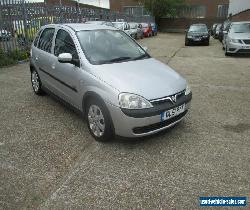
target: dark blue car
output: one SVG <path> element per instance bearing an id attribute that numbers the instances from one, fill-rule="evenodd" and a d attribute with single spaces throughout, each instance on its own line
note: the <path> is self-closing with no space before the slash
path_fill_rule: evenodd
<path id="1" fill-rule="evenodd" d="M 156 23 L 151 23 L 152 28 L 153 36 L 156 36 L 158 32 L 158 28 Z"/>

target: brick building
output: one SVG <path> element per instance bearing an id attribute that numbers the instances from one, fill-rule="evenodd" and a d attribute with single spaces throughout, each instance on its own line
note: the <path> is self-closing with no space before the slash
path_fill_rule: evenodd
<path id="1" fill-rule="evenodd" d="M 210 26 L 215 22 L 223 22 L 228 16 L 228 12 L 229 0 L 185 0 L 185 6 L 180 9 L 177 15 L 177 17 L 173 18 L 164 18 L 160 19 L 159 24 L 161 30 L 166 31 L 182 31 L 187 28 L 190 24 L 195 23 L 205 23 Z M 148 15 L 148 14 L 143 7 L 143 5 L 140 1 L 136 0 L 110 0 L 110 10 L 124 12 L 128 14 L 139 14 Z"/>
<path id="2" fill-rule="evenodd" d="M 227 17 L 228 14 L 228 10 L 229 0 L 185 0 L 186 6 L 182 9 L 180 10 L 179 14 L 181 17 L 192 18 L 214 18 L 216 17 L 223 18 Z M 114 11 L 124 12 L 128 14 L 149 14 L 145 10 L 143 6 L 142 1 L 134 0 L 110 0 L 110 9 Z"/>
<path id="3" fill-rule="evenodd" d="M 134 15 L 138 16 L 149 15 L 147 11 L 144 8 L 142 1 L 134 0 L 110 0 L 110 10 L 113 11 L 123 12 L 130 15 Z"/>

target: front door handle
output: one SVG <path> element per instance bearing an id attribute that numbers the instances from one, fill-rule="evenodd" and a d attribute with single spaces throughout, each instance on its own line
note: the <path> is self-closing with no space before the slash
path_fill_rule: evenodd
<path id="1" fill-rule="evenodd" d="M 36 55 L 35 60 L 38 61 L 38 57 Z"/>
<path id="2" fill-rule="evenodd" d="M 55 64 L 53 64 L 52 67 L 53 70 L 55 70 Z"/>

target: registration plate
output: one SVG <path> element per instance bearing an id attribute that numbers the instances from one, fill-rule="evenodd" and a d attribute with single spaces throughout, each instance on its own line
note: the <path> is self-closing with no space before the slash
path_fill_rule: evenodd
<path id="1" fill-rule="evenodd" d="M 201 38 L 195 38 L 194 41 L 201 41 Z"/>
<path id="2" fill-rule="evenodd" d="M 243 46 L 243 49 L 250 49 L 250 46 Z"/>
<path id="3" fill-rule="evenodd" d="M 164 121 L 174 117 L 177 116 L 185 111 L 185 109 L 186 105 L 184 104 L 180 106 L 179 106 L 164 112 L 161 114 L 161 121 Z"/>

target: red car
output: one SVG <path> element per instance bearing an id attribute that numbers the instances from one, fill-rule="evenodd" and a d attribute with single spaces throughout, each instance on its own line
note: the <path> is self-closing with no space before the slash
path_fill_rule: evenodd
<path id="1" fill-rule="evenodd" d="M 141 24 L 143 29 L 144 37 L 149 37 L 153 35 L 152 27 L 150 23 L 143 23 Z"/>

